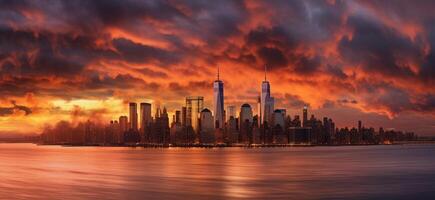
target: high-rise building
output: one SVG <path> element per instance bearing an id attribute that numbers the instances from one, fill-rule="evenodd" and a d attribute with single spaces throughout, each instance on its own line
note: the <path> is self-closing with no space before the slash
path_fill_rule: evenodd
<path id="1" fill-rule="evenodd" d="M 124 132 L 128 130 L 129 127 L 128 122 L 128 117 L 126 116 L 121 116 L 119 117 L 120 131 Z"/>
<path id="2" fill-rule="evenodd" d="M 187 124 L 187 110 L 185 106 L 183 106 L 181 112 L 181 124 L 184 128 Z"/>
<path id="3" fill-rule="evenodd" d="M 250 105 L 248 104 L 244 104 L 241 106 L 240 115 L 239 113 L 240 122 L 239 120 L 240 125 L 240 129 L 239 142 L 245 143 L 250 143 L 252 136 L 252 126 L 253 118 L 252 109 Z"/>
<path id="4" fill-rule="evenodd" d="M 270 122 L 271 121 L 274 109 L 274 99 L 270 94 L 270 85 L 268 81 L 267 82 L 266 71 L 266 65 L 265 67 L 265 79 L 262 83 L 261 97 L 260 102 L 261 104 L 260 109 L 260 113 L 261 123 L 268 122 Z"/>
<path id="5" fill-rule="evenodd" d="M 262 123 L 261 118 L 262 120 L 261 115 L 261 96 L 258 96 L 257 101 L 257 117 L 258 127 L 260 127 Z"/>
<path id="6" fill-rule="evenodd" d="M 303 121 L 302 123 L 303 127 L 307 127 L 308 117 L 307 118 L 308 114 L 307 109 L 308 109 L 307 105 L 304 105 L 303 110 Z"/>
<path id="7" fill-rule="evenodd" d="M 224 117 L 224 86 L 223 82 L 219 79 L 219 68 L 218 66 L 217 78 L 218 79 L 214 81 L 213 86 L 214 91 L 213 94 L 214 99 L 213 100 L 213 105 L 215 121 L 215 128 L 223 128 L 225 122 Z"/>
<path id="8" fill-rule="evenodd" d="M 138 130 L 138 117 L 137 108 L 137 104 L 133 102 L 130 102 L 129 105 L 129 121 L 130 119 L 129 125 L 129 129 L 134 130 Z"/>
<path id="9" fill-rule="evenodd" d="M 253 120 L 253 115 L 251 106 L 248 104 L 243 104 L 241 107 L 239 118 L 240 118 L 240 124 L 243 124 L 244 122 L 249 121 L 251 124 Z M 239 126 L 242 127 L 241 125 Z"/>
<path id="10" fill-rule="evenodd" d="M 181 114 L 180 110 L 176 110 L 175 112 L 175 116 L 173 122 L 179 124 L 181 124 Z"/>
<path id="11" fill-rule="evenodd" d="M 140 103 L 140 126 L 141 130 L 145 130 L 146 126 L 150 126 L 148 125 L 152 122 L 151 109 L 151 104 L 149 103 Z"/>
<path id="12" fill-rule="evenodd" d="M 215 131 L 214 122 L 213 124 L 214 120 L 212 114 L 209 109 L 206 108 L 202 110 L 200 114 L 200 131 L 201 143 L 214 143 L 215 141 L 215 137 L 214 133 Z"/>
<path id="13" fill-rule="evenodd" d="M 283 130 L 285 127 L 285 113 L 281 110 L 283 109 L 277 109 L 274 111 L 273 118 L 273 126 L 279 125 Z"/>
<path id="14" fill-rule="evenodd" d="M 226 120 L 228 121 L 231 117 L 236 118 L 236 106 L 232 105 L 228 105 L 230 106 L 227 106 L 226 115 Z"/>
<path id="15" fill-rule="evenodd" d="M 202 111 L 203 107 L 203 103 L 204 99 L 202 96 L 191 96 L 186 98 L 186 126 L 192 126 L 193 130 L 196 132 L 194 133 L 199 133 L 199 122 L 198 122 L 200 111 Z"/>

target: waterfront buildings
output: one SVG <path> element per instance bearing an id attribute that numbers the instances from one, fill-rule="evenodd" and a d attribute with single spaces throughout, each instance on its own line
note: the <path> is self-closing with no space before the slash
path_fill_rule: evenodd
<path id="1" fill-rule="evenodd" d="M 45 143 L 70 144 L 124 145 L 122 144 L 135 145 L 139 144 L 146 145 L 199 145 L 203 144 L 212 145 L 218 144 L 222 145 L 249 145 L 253 144 L 274 145 L 299 144 L 310 145 L 337 145 L 360 144 L 376 144 L 391 143 L 395 141 L 411 140 L 416 138 L 413 133 L 406 133 L 380 128 L 377 133 L 373 127 L 365 128 L 359 120 L 356 128 L 337 128 L 333 120 L 327 117 L 317 119 L 313 114 L 308 120 L 308 106 L 302 107 L 302 121 L 297 114 L 292 119 L 285 109 L 275 109 L 274 100 L 270 92 L 270 84 L 267 80 L 265 68 L 265 76 L 261 86 L 261 93 L 257 100 L 257 113 L 254 117 L 252 106 L 248 104 L 241 105 L 239 115 L 236 114 L 236 107 L 232 105 L 227 106 L 227 111 L 224 110 L 223 82 L 219 78 L 219 71 L 217 79 L 213 83 L 213 113 L 208 109 L 204 108 L 204 96 L 192 96 L 186 97 L 184 106 L 179 110 L 175 110 L 171 126 L 169 126 L 169 119 L 166 107 L 161 110 L 160 106 L 156 106 L 154 119 L 151 115 L 152 104 L 148 103 L 140 103 L 139 120 L 140 127 L 138 131 L 138 118 L 137 105 L 134 101 L 129 103 L 129 116 L 121 116 L 116 120 L 111 120 L 108 124 L 100 125 L 93 122 L 79 123 L 75 126 L 65 121 L 59 122 L 55 127 L 46 129 L 41 136 L 41 140 Z"/>

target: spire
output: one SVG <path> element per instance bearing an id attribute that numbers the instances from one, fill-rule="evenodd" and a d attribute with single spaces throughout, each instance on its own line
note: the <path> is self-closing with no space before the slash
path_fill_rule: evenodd
<path id="1" fill-rule="evenodd" d="M 220 77 L 219 76 L 219 64 L 217 67 L 217 78 L 218 82 Z"/>
<path id="2" fill-rule="evenodd" d="M 264 76 L 266 82 L 267 80 L 267 75 L 266 77 L 267 69 L 267 65 L 265 65 L 264 68 L 264 74 L 265 72 Z"/>

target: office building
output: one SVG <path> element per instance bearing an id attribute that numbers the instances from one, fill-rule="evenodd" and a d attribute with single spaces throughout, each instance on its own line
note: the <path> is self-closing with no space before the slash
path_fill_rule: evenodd
<path id="1" fill-rule="evenodd" d="M 199 132 L 199 122 L 198 122 L 200 111 L 202 111 L 204 98 L 200 96 L 191 96 L 186 98 L 186 126 L 191 126 L 196 134 L 200 133 Z"/>
<path id="2" fill-rule="evenodd" d="M 263 125 L 265 122 L 269 122 L 271 121 L 274 109 L 274 99 L 270 94 L 270 85 L 268 80 L 267 82 L 267 75 L 266 77 L 267 70 L 265 66 L 265 78 L 262 84 L 260 104 L 260 120 Z"/>
<path id="3" fill-rule="evenodd" d="M 133 102 L 129 103 L 129 121 L 130 119 L 129 125 L 129 129 L 134 131 L 138 130 L 138 117 L 137 108 L 137 104 Z"/>
<path id="4" fill-rule="evenodd" d="M 211 111 L 208 109 L 206 108 L 202 110 L 200 114 L 200 142 L 204 144 L 208 144 L 215 143 L 215 134 L 214 136 L 215 130 L 214 121 Z"/>
<path id="5" fill-rule="evenodd" d="M 140 103 L 140 126 L 141 130 L 145 130 L 148 125 L 152 122 L 151 109 L 151 104 L 149 103 Z"/>
<path id="6" fill-rule="evenodd" d="M 214 81 L 213 86 L 213 104 L 215 123 L 215 128 L 223 128 L 225 123 L 224 108 L 224 86 L 223 82 L 219 79 L 219 68 L 218 66 L 217 80 Z"/>
<path id="7" fill-rule="evenodd" d="M 303 119 L 302 123 L 303 127 L 307 127 L 308 123 L 308 113 L 307 109 L 308 109 L 307 105 L 304 105 L 303 110 Z"/>
<path id="8" fill-rule="evenodd" d="M 226 120 L 228 121 L 231 117 L 235 118 L 237 117 L 236 114 L 236 106 L 232 105 L 228 105 L 230 106 L 227 106 L 226 115 Z"/>

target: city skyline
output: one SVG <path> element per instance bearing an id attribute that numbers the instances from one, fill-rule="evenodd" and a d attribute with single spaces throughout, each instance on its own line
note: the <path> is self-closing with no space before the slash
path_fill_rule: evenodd
<path id="1" fill-rule="evenodd" d="M 381 126 L 377 129 L 371 126 L 365 126 L 360 119 L 357 126 L 343 127 L 336 126 L 333 118 L 326 116 L 319 118 L 312 113 L 308 120 L 308 105 L 304 105 L 302 109 L 302 115 L 288 113 L 286 108 L 275 108 L 274 99 L 271 94 L 271 85 L 267 79 L 267 69 L 265 65 L 264 72 L 264 79 L 261 83 L 261 92 L 258 97 L 257 108 L 257 113 L 254 113 L 251 105 L 247 103 L 241 105 L 239 115 L 235 110 L 235 105 L 228 105 L 228 118 L 224 109 L 224 83 L 220 80 L 219 67 L 217 69 L 217 78 L 210 89 L 213 93 L 213 111 L 204 106 L 204 96 L 185 96 L 185 105 L 173 112 L 172 121 L 166 107 L 159 104 L 155 105 L 155 113 L 152 117 L 152 103 L 141 102 L 138 115 L 138 102 L 128 102 L 129 116 L 119 116 L 109 122 L 100 124 L 91 118 L 86 121 L 76 124 L 65 121 L 61 121 L 52 127 L 46 127 L 39 136 L 34 139 L 41 144 L 84 145 L 93 145 L 140 146 L 149 147 L 164 146 L 197 147 L 206 146 L 210 147 L 253 146 L 277 146 L 300 145 L 304 146 L 327 145 L 364 145 L 397 144 L 404 142 L 418 141 L 419 137 L 413 132 L 390 129 Z"/>
<path id="2" fill-rule="evenodd" d="M 45 127 L 55 125 L 60 119 L 76 123 L 91 119 L 103 123 L 130 115 L 128 102 L 136 102 L 138 124 L 134 126 L 140 129 L 143 123 L 142 116 L 151 113 L 140 103 L 151 103 L 152 116 L 158 106 L 165 106 L 171 122 L 175 110 L 180 110 L 180 116 L 188 96 L 200 96 L 204 98 L 203 105 L 212 112 L 227 110 L 227 106 L 236 106 L 234 112 L 238 114 L 242 105 L 248 103 L 255 114 L 262 108 L 271 112 L 278 108 L 285 108 L 287 114 L 303 116 L 301 111 L 304 105 L 309 105 L 309 112 L 321 117 L 325 116 L 332 117 L 338 127 L 354 127 L 359 119 L 370 126 L 414 132 L 423 136 L 435 136 L 435 72 L 434 68 L 435 30 L 432 25 L 434 21 L 430 2 L 412 3 L 401 1 L 396 3 L 367 1 L 295 1 L 291 3 L 284 1 L 223 1 L 217 2 L 127 1 L 101 2 L 61 1 L 51 2 L 24 1 L 20 2 L 4 2 L 0 22 L 0 136 L 40 133 Z M 216 97 L 210 88 L 216 80 L 217 69 L 219 73 Z M 258 107 L 257 102 L 262 100 L 267 103 Z M 232 113 L 221 113 L 219 119 Z M 263 73 L 267 65 L 267 78 Z"/>

